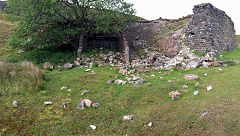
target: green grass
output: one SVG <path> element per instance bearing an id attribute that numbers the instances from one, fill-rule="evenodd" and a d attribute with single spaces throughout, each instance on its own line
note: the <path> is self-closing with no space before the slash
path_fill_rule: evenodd
<path id="1" fill-rule="evenodd" d="M 74 69 L 67 71 L 44 71 L 46 78 L 43 90 L 26 95 L 1 96 L 0 103 L 1 101 L 0 110 L 2 113 L 0 117 L 0 133 L 4 135 L 105 135 L 177 135 L 236 135 L 240 135 L 239 124 L 240 113 L 238 112 L 240 108 L 239 103 L 240 88 L 239 71 L 240 65 L 224 68 L 223 72 L 219 72 L 217 68 L 203 69 L 199 69 L 192 71 L 183 71 L 163 72 L 162 74 L 151 72 L 146 75 L 156 74 L 156 77 L 145 77 L 148 82 L 153 83 L 150 87 L 142 83 L 138 89 L 132 85 L 120 86 L 114 85 L 106 85 L 105 82 L 117 75 L 121 78 L 124 78 L 117 71 L 106 68 L 93 68 L 98 73 L 95 75 L 85 72 L 85 69 Z M 88 98 L 95 102 L 102 104 L 99 108 L 88 108 L 82 111 L 75 109 L 82 98 Z M 189 93 L 182 93 L 182 97 L 178 100 L 173 101 L 168 97 L 168 93 L 175 90 L 181 90 L 184 84 L 189 86 Z M 199 74 L 200 78 L 201 87 L 195 87 L 194 84 L 198 81 L 187 81 L 183 79 L 183 75 L 189 73 Z M 122 122 L 121 119 L 125 114 L 135 114 L 135 120 L 131 122 Z M 18 108 L 12 108 L 11 101 L 16 100 L 20 103 Z M 59 89 L 63 86 L 73 89 L 71 93 Z M 53 101 L 53 106 L 44 106 L 44 101 Z M 209 114 L 204 118 L 200 118 L 201 113 L 209 110 Z M 208 93 L 206 87 L 212 83 L 214 89 Z M 92 92 L 82 97 L 81 92 L 86 89 Z M 97 125 L 97 130 L 94 131 L 88 126 L 92 124 Z M 62 103 L 69 103 L 66 109 L 61 108 Z M 153 128 L 146 127 L 148 122 L 153 122 Z M 192 95 L 196 89 L 201 93 L 197 96 Z M 204 73 L 209 73 L 208 77 L 203 76 Z M 173 80 L 173 83 L 168 83 L 168 80 Z M 164 76 L 161 81 L 159 76 Z"/>

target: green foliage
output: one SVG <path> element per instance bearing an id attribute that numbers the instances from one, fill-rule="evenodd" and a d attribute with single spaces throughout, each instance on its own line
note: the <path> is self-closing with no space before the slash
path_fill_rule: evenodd
<path id="1" fill-rule="evenodd" d="M 9 0 L 8 3 L 12 11 L 17 14 L 21 13 L 22 18 L 14 34 L 9 41 L 9 44 L 14 47 L 18 47 L 30 49 L 42 49 L 51 48 L 62 45 L 70 44 L 75 47 L 79 45 L 76 42 L 80 35 L 97 34 L 102 33 L 107 34 L 105 33 L 117 34 L 122 32 L 124 26 L 136 19 L 132 16 L 135 12 L 132 7 L 132 4 L 127 3 L 122 0 L 73 0 L 71 2 L 64 0 L 43 0 L 39 1 L 33 0 Z"/>

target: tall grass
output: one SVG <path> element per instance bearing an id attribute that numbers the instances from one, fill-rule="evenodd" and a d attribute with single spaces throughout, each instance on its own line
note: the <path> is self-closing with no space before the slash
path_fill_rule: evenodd
<path id="1" fill-rule="evenodd" d="M 31 63 L 30 62 L 14 63 L 0 62 L 0 94 L 5 94 L 24 93 L 30 93 L 34 91 L 39 89 L 42 86 L 43 82 L 43 75 L 39 68 L 35 66 Z"/>

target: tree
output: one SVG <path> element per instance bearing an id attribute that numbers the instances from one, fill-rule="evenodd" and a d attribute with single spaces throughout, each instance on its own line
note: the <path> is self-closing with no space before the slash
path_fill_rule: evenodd
<path id="1" fill-rule="evenodd" d="M 78 51 L 78 57 L 80 57 L 82 52 L 84 36 L 102 33 L 107 34 L 119 34 L 123 32 L 125 26 L 137 19 L 134 17 L 135 11 L 132 7 L 133 5 L 122 0 L 9 0 L 8 4 L 11 10 L 16 14 L 20 14 L 22 18 L 18 25 L 17 29 L 9 41 L 10 45 L 24 48 L 33 49 L 37 48 L 39 49 L 43 49 L 56 47 L 60 45 L 66 44 L 70 44 L 75 47 Z M 78 38 L 78 44 L 75 42 Z"/>

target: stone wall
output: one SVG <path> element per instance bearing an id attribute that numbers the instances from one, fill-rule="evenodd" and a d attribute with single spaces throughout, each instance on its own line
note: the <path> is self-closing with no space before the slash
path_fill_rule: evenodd
<path id="1" fill-rule="evenodd" d="M 0 9 L 2 12 L 7 5 L 7 1 L 0 1 Z"/>
<path id="2" fill-rule="evenodd" d="M 236 46 L 236 37 L 234 26 L 234 24 L 229 16 L 223 11 L 218 9 L 211 4 L 209 3 L 205 3 L 198 5 L 194 6 L 193 11 L 194 14 L 187 27 L 185 33 L 186 39 L 185 39 L 187 44 L 193 49 L 201 53 L 212 52 L 216 54 L 218 54 L 225 51 L 232 51 Z"/>

